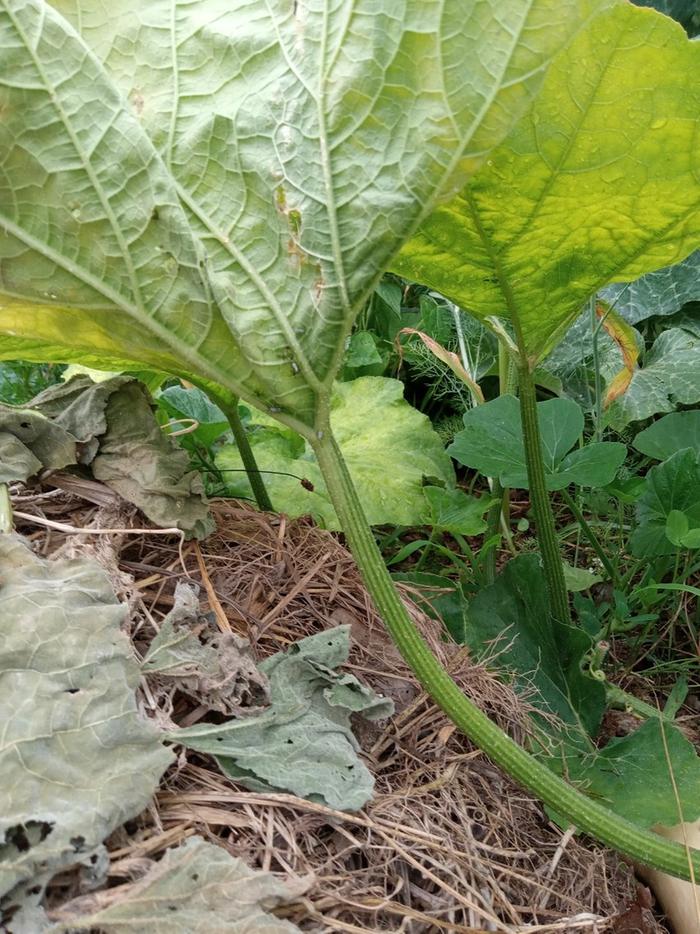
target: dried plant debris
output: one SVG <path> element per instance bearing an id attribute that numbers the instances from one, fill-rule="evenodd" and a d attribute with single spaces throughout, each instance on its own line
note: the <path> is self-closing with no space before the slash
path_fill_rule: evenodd
<path id="1" fill-rule="evenodd" d="M 270 870 L 279 878 L 315 877 L 314 886 L 278 913 L 306 934 L 328 934 L 332 931 L 399 931 L 424 934 L 469 930 L 574 932 L 585 934 L 627 930 L 639 916 L 633 871 L 611 851 L 557 828 L 543 817 L 541 805 L 507 779 L 465 740 L 419 689 L 372 608 L 352 558 L 337 540 L 305 519 L 293 521 L 223 501 L 213 504 L 218 530 L 207 542 L 205 561 L 211 581 L 230 621 L 248 629 L 257 658 L 265 659 L 289 648 L 290 640 L 326 632 L 328 625 L 352 624 L 351 652 L 346 668 L 378 692 L 393 697 L 398 711 L 387 721 L 372 722 L 353 717 L 353 731 L 375 783 L 372 797 L 360 812 L 343 811 L 288 793 L 252 791 L 234 783 L 196 751 L 180 756 L 147 808 L 104 840 L 110 859 L 107 892 L 142 878 L 165 851 L 198 833 L 252 866 Z M 152 620 L 158 630 L 173 607 L 172 591 L 163 581 L 197 578 L 201 570 L 193 552 L 185 554 L 187 576 L 180 565 L 179 539 L 132 535 L 120 542 L 123 571 L 137 577 L 132 626 L 140 652 Z M 520 740 L 533 710 L 509 686 L 497 681 L 461 647 L 444 640 L 440 627 L 408 603 L 417 625 L 464 692 Z M 97 851 L 97 863 L 59 873 L 34 903 L 29 895 L 6 929 L 13 934 L 44 934 L 43 925 L 69 922 L 58 911 L 93 915 L 107 907 L 106 901 L 77 907 L 76 897 L 98 889 L 105 852 Z M 141 701 L 158 723 L 202 716 L 202 705 L 162 681 L 161 674 L 149 674 Z M 93 507 L 62 494 L 40 502 L 49 515 L 84 528 L 94 521 Z M 53 552 L 64 536 L 36 527 L 36 544 Z M 645 934 L 662 934 L 669 929 L 645 909 Z M 209 931 L 225 929 L 214 912 Z M 130 931 L 156 929 L 137 920 Z M 266 930 L 254 922 L 247 930 Z"/>
<path id="2" fill-rule="evenodd" d="M 75 463 L 77 455 L 76 450 L 76 439 L 62 428 L 40 413 L 29 408 L 21 408 L 0 404 L 0 482 L 9 482 L 17 480 L 25 480 L 45 468 L 56 469 Z"/>
<path id="3" fill-rule="evenodd" d="M 24 540 L 11 534 L 0 536 L 0 716 L 4 738 L 0 753 L 0 874 L 0 918 L 6 921 L 22 903 L 41 894 L 44 884 L 58 871 L 77 862 L 100 860 L 99 846 L 112 830 L 145 808 L 172 758 L 153 727 L 138 715 L 135 693 L 139 675 L 128 640 L 120 630 L 126 609 L 117 601 L 102 570 L 89 560 L 47 561 L 34 555 Z"/>
<path id="4" fill-rule="evenodd" d="M 121 388 L 134 380 L 129 376 L 117 376 L 104 380 L 94 381 L 87 375 L 80 375 L 49 387 L 34 398 L 29 404 L 73 436 L 81 445 L 80 463 L 90 463 L 99 448 L 99 439 L 107 430 L 108 426 L 105 410 L 110 397 Z"/>
<path id="5" fill-rule="evenodd" d="M 360 714 L 369 721 L 384 718 L 393 712 L 393 703 L 359 682 L 352 674 L 335 671 L 348 660 L 350 626 L 341 626 L 303 639 L 262 662 L 260 668 L 270 681 L 270 706 L 257 715 L 219 725 L 202 724 L 172 733 L 170 738 L 193 749 L 214 755 L 222 771 L 248 788 L 259 791 L 282 790 L 343 810 L 358 810 L 372 797 L 373 777 L 358 755 L 359 745 L 351 729 L 350 714 Z"/>
<path id="6" fill-rule="evenodd" d="M 189 469 L 189 455 L 165 435 L 154 416 L 147 390 L 136 381 L 132 381 L 110 396 L 105 410 L 108 428 L 100 441 L 100 448 L 92 464 L 93 475 L 138 507 L 156 524 L 177 527 L 197 538 L 204 538 L 213 531 L 213 523 L 203 499 L 203 484 L 200 474 Z"/>
<path id="7" fill-rule="evenodd" d="M 292 934 L 300 929 L 290 922 L 274 917 L 267 910 L 295 899 L 308 888 L 308 881 L 301 879 L 283 883 L 270 873 L 253 870 L 241 860 L 233 857 L 220 847 L 193 836 L 180 846 L 168 849 L 158 862 L 154 862 L 144 877 L 138 881 L 74 900 L 51 914 L 56 923 L 44 929 L 51 933 L 99 930 L 108 934 L 132 934 L 138 930 L 152 934 L 210 934 L 215 931 L 239 934 Z"/>
<path id="8" fill-rule="evenodd" d="M 160 630 L 152 642 L 142 665 L 144 675 L 158 674 L 163 681 L 176 683 L 179 690 L 212 710 L 228 715 L 243 715 L 252 708 L 266 706 L 269 700 L 268 678 L 256 667 L 248 641 L 232 632 L 224 633 L 217 631 L 209 617 L 201 613 L 197 594 L 191 585 L 181 582 L 176 586 L 174 607 L 162 623 Z"/>
<path id="9" fill-rule="evenodd" d="M 156 524 L 179 529 L 191 536 L 203 538 L 215 528 L 204 499 L 201 476 L 190 469 L 188 454 L 163 433 L 152 411 L 150 398 L 145 387 L 131 377 L 119 376 L 97 383 L 80 374 L 65 383 L 49 387 L 22 409 L 0 404 L 0 482 L 29 479 L 42 469 L 54 469 L 77 464 L 89 467 L 95 477 L 140 509 Z"/>

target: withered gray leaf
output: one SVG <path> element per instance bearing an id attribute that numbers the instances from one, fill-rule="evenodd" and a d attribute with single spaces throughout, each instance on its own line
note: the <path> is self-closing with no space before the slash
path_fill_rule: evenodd
<path id="1" fill-rule="evenodd" d="M 98 453 L 91 464 L 93 475 L 140 508 L 154 523 L 164 526 L 174 526 L 199 539 L 213 532 L 214 525 L 202 496 L 203 487 L 200 475 L 189 468 L 189 455 L 164 434 L 153 414 L 150 399 L 145 389 L 137 381 L 131 381 L 109 396 L 105 410 L 108 431 L 101 437 Z"/>
<path id="2" fill-rule="evenodd" d="M 0 756 L 0 897 L 21 882 L 50 874 L 90 856 L 111 831 L 145 807 L 173 755 L 162 745 L 156 731 L 138 714 L 134 691 L 139 675 L 129 643 L 119 629 L 126 609 L 116 600 L 104 571 L 88 560 L 47 561 L 34 555 L 26 543 L 16 535 L 0 535 L 0 721 L 2 728 Z"/>
<path id="3" fill-rule="evenodd" d="M 346 661 L 349 653 L 349 626 L 341 626 L 303 639 L 261 663 L 260 668 L 270 679 L 270 707 L 258 715 L 217 725 L 202 724 L 170 733 L 170 740 L 215 756 L 223 772 L 253 790 L 285 790 L 339 809 L 353 810 L 362 807 L 372 795 L 373 777 L 358 755 L 359 747 L 351 728 L 351 713 L 358 713 L 371 720 L 389 716 L 393 710 L 392 701 L 376 694 L 350 674 L 334 670 Z"/>
<path id="4" fill-rule="evenodd" d="M 106 934 L 134 934 L 141 931 L 150 934 L 211 934 L 218 931 L 234 934 L 293 934 L 300 931 L 296 925 L 269 914 L 267 909 L 292 901 L 308 888 L 307 880 L 279 881 L 271 873 L 254 870 L 222 848 L 194 836 L 178 847 L 169 849 L 141 880 L 73 901 L 52 915 L 59 922 L 50 928 L 51 934 L 98 929 Z"/>

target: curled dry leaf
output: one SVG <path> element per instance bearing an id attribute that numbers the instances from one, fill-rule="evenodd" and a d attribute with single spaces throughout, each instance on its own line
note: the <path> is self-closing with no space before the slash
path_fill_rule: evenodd
<path id="1" fill-rule="evenodd" d="M 241 715 L 253 708 L 266 705 L 269 700 L 268 679 L 256 666 L 251 654 L 248 641 L 232 633 L 220 633 L 211 623 L 208 617 L 200 612 L 198 596 L 191 585 L 178 583 L 175 593 L 175 604 L 152 643 L 142 665 L 144 674 L 154 673 L 165 679 L 177 679 L 178 689 L 196 699 L 210 709 L 229 715 Z"/>

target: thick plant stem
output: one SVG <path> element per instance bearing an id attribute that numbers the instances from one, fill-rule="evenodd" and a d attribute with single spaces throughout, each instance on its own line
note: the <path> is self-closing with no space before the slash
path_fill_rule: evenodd
<path id="1" fill-rule="evenodd" d="M 272 511 L 273 507 L 239 415 L 237 397 L 232 397 L 228 400 L 209 392 L 210 398 L 223 412 L 229 424 L 239 451 L 256 503 L 261 511 Z"/>
<path id="2" fill-rule="evenodd" d="M 7 484 L 0 482 L 0 534 L 12 532 L 13 528 L 13 513 Z"/>
<path id="3" fill-rule="evenodd" d="M 691 879 L 691 869 L 700 876 L 700 851 L 689 851 L 681 845 L 639 828 L 577 791 L 513 741 L 466 697 L 437 660 L 411 620 L 401 601 L 384 564 L 343 459 L 329 429 L 313 445 L 337 514 L 364 581 L 397 647 L 423 687 L 454 723 L 501 768 L 579 830 L 610 846 L 637 862 L 685 879 Z"/>
<path id="4" fill-rule="evenodd" d="M 542 558 L 542 564 L 550 601 L 550 608 L 555 618 L 564 623 L 571 623 L 570 609 L 557 537 L 554 517 L 546 485 L 537 412 L 535 384 L 528 366 L 524 365 L 519 368 L 519 391 L 523 438 L 525 450 L 530 496 L 536 523 L 536 532 Z"/>

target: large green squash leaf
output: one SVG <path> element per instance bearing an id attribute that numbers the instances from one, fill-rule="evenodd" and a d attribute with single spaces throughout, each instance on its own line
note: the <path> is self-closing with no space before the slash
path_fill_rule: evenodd
<path id="1" fill-rule="evenodd" d="M 535 104 L 471 182 L 453 200 L 434 211 L 392 265 L 398 273 L 430 285 L 482 318 L 505 316 L 513 321 L 530 360 L 541 359 L 576 317 L 586 299 L 608 283 L 632 280 L 650 271 L 684 259 L 700 241 L 700 150 L 697 144 L 700 85 L 692 78 L 700 69 L 700 45 L 688 41 L 678 24 L 653 12 L 620 1 L 602 13 L 555 59 Z"/>
<path id="2" fill-rule="evenodd" d="M 631 0 L 636 6 L 651 7 L 681 23 L 692 38 L 700 32 L 700 3 L 696 0 Z"/>
<path id="3" fill-rule="evenodd" d="M 642 367 L 635 371 L 627 391 L 609 407 L 605 421 L 618 430 L 633 421 L 646 419 L 658 413 L 671 412 L 680 404 L 694 404 L 700 401 L 700 339 L 682 328 L 672 328 L 663 331 L 643 358 Z"/>
<path id="4" fill-rule="evenodd" d="M 504 135 L 537 89 L 551 56 L 608 0 L 505 0 L 475 3 L 401 1 L 383 14 L 368 0 L 347 0 L 337 3 L 248 0 L 180 2 L 121 0 L 108 8 L 94 0 L 60 0 L 58 4 L 107 66 L 107 72 L 63 19 L 41 0 L 7 0 L 0 13 L 0 101 L 4 160 L 0 194 L 0 221 L 3 225 L 0 324 L 3 355 L 76 360 L 115 369 L 138 365 L 213 380 L 309 433 L 325 423 L 325 405 L 353 319 L 391 258 L 437 199 L 462 185 Z"/>
<path id="5" fill-rule="evenodd" d="M 493 584 L 480 592 L 470 605 L 466 615 L 466 642 L 485 663 L 506 673 L 517 690 L 523 693 L 528 703 L 549 717 L 535 716 L 544 753 L 555 771 L 563 771 L 591 796 L 605 801 L 614 811 L 646 829 L 658 823 L 672 826 L 680 822 L 679 803 L 684 820 L 695 820 L 700 813 L 700 761 L 692 745 L 676 727 L 655 717 L 627 736 L 612 740 L 601 749 L 594 745 L 605 707 L 605 685 L 584 671 L 586 654 L 592 649 L 592 639 L 580 628 L 567 626 L 552 620 L 546 608 L 544 579 L 536 555 L 523 555 L 512 560 Z"/>
<path id="6" fill-rule="evenodd" d="M 609 286 L 602 291 L 601 296 L 613 305 L 616 311 L 629 322 L 636 323 L 654 315 L 671 315 L 677 312 L 688 302 L 700 300 L 700 250 L 697 250 L 681 262 L 647 274 L 633 282 Z"/>
<path id="7" fill-rule="evenodd" d="M 675 726 L 664 723 L 660 717 L 650 719 L 628 736 L 613 739 L 595 755 L 571 758 L 567 761 L 569 777 L 582 783 L 582 789 L 592 796 L 605 802 L 611 809 L 639 826 L 649 829 L 658 824 L 674 826 L 683 821 L 695 821 L 700 815 L 700 761 L 694 747 Z"/>
<path id="8" fill-rule="evenodd" d="M 454 474 L 450 460 L 428 418 L 410 406 L 403 398 L 403 384 L 397 380 L 367 376 L 349 382 L 336 384 L 331 402 L 330 423 L 363 504 L 364 511 L 370 524 L 421 525 L 428 521 L 429 512 L 424 493 L 424 478 L 432 477 L 453 487 Z M 291 516 L 311 514 L 328 529 L 341 528 L 312 449 L 302 438 L 262 415 L 252 412 L 249 439 L 274 507 Z M 226 445 L 217 454 L 216 465 L 223 473 L 228 495 L 251 498 L 252 492 L 236 445 Z"/>
<path id="9" fill-rule="evenodd" d="M 567 747 L 592 750 L 590 738 L 597 733 L 605 706 L 605 687 L 582 671 L 583 657 L 591 650 L 592 640 L 583 630 L 556 622 L 548 611 L 545 581 L 537 555 L 524 555 L 511 560 L 493 584 L 481 591 L 472 601 L 466 614 L 466 641 L 475 654 L 493 667 L 508 672 L 518 690 L 523 692 L 536 709 L 558 718 L 556 723 L 540 721 L 565 742 Z"/>

